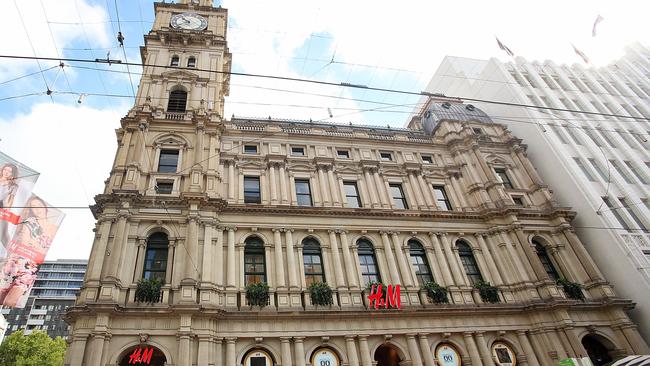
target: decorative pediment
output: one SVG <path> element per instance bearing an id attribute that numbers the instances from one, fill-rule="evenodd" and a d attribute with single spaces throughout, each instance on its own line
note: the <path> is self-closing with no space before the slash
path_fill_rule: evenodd
<path id="1" fill-rule="evenodd" d="M 401 169 L 397 167 L 382 167 L 380 170 L 381 174 L 391 176 L 406 176 L 406 173 Z"/>
<path id="2" fill-rule="evenodd" d="M 342 166 L 336 166 L 336 172 L 339 174 L 352 174 L 356 175 L 362 173 L 362 170 L 357 166 L 344 165 Z"/>
<path id="3" fill-rule="evenodd" d="M 298 161 L 288 162 L 288 169 L 292 171 L 307 171 L 311 172 L 315 170 L 315 167 L 311 164 L 306 162 Z"/>
<path id="4" fill-rule="evenodd" d="M 511 163 L 503 158 L 499 156 L 494 154 L 491 154 L 486 157 L 486 161 L 491 165 L 510 165 Z"/>
<path id="5" fill-rule="evenodd" d="M 265 170 L 266 168 L 266 163 L 260 160 L 251 160 L 247 159 L 245 160 L 241 160 L 237 163 L 237 167 L 243 169 L 250 169 Z"/>
<path id="6" fill-rule="evenodd" d="M 185 70 L 173 70 L 169 71 L 166 71 L 161 73 L 162 78 L 168 79 L 187 80 L 196 80 L 200 77 L 196 74 Z"/>
<path id="7" fill-rule="evenodd" d="M 167 133 L 157 136 L 154 140 L 154 145 L 168 145 L 185 147 L 189 147 L 190 145 L 189 141 L 182 136 L 176 134 Z"/>

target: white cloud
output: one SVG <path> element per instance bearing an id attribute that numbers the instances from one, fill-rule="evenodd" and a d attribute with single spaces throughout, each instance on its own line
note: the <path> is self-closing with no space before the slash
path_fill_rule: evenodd
<path id="1" fill-rule="evenodd" d="M 87 206 L 94 202 L 93 197 L 104 190 L 103 182 L 108 176 L 117 146 L 114 130 L 119 127 L 119 121 L 112 111 L 92 109 L 84 106 L 75 107 L 49 103 L 35 104 L 29 114 L 18 115 L 10 120 L 0 120 L 0 150 L 41 173 L 33 192 L 55 206 Z M 88 258 L 92 244 L 93 236 L 94 218 L 88 209 L 65 209 L 66 216 L 50 250 L 47 258 Z"/>

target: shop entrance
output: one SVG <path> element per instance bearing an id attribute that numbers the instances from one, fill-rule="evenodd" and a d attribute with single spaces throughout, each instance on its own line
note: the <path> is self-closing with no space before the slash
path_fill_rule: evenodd
<path id="1" fill-rule="evenodd" d="M 595 335 L 588 335 L 582 338 L 582 344 L 586 350 L 590 359 L 594 366 L 599 366 L 604 365 L 612 361 L 612 357 L 609 353 L 615 348 L 609 341 L 602 337 Z"/>
<path id="2" fill-rule="evenodd" d="M 384 344 L 376 349 L 374 356 L 374 360 L 377 361 L 377 366 L 399 366 L 400 361 L 401 362 L 398 351 L 395 347 L 389 344 Z"/>

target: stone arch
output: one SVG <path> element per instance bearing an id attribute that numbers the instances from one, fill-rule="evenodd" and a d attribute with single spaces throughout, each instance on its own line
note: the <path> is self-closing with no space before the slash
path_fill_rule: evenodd
<path id="1" fill-rule="evenodd" d="M 594 366 L 601 366 L 615 359 L 618 354 L 618 349 L 615 342 L 608 336 L 602 332 L 593 330 L 591 331 L 585 330 L 578 336 L 582 344 Z M 595 349 L 598 345 L 602 346 L 602 350 L 603 354 L 600 353 L 601 350 Z"/>
<path id="2" fill-rule="evenodd" d="M 372 236 L 367 234 L 361 234 L 359 235 L 355 235 L 351 237 L 347 237 L 350 241 L 349 245 L 357 245 L 356 243 L 360 240 L 367 240 L 372 245 L 374 250 L 378 247 L 377 240 L 372 238 Z"/>
<path id="3" fill-rule="evenodd" d="M 387 346 L 394 349 L 397 353 L 399 359 L 398 364 L 402 364 L 403 362 L 412 359 L 409 357 L 407 357 L 408 353 L 406 352 L 406 348 L 394 339 L 386 340 L 382 342 L 378 342 L 372 346 L 370 354 L 371 356 L 371 360 L 376 361 L 377 351 L 383 346 Z"/>
<path id="4" fill-rule="evenodd" d="M 258 237 L 265 245 L 273 242 L 266 236 L 258 231 L 247 231 L 249 232 L 242 233 L 240 237 L 239 241 L 236 240 L 239 244 L 244 245 L 247 239 L 251 237 Z"/>
<path id="5" fill-rule="evenodd" d="M 512 339 L 506 335 L 498 335 L 491 337 L 486 337 L 488 350 L 492 355 L 492 347 L 495 342 L 501 342 L 505 343 L 510 347 L 511 347 L 515 354 L 515 356 L 520 363 L 521 358 L 524 353 L 520 346 L 519 342 Z"/>
<path id="6" fill-rule="evenodd" d="M 175 231 L 168 225 L 163 223 L 160 224 L 156 223 L 151 223 L 145 226 L 141 226 L 138 230 L 138 236 L 144 237 L 145 239 L 149 237 L 153 234 L 157 232 L 161 232 L 166 234 L 170 241 L 176 239 Z"/>
<path id="7" fill-rule="evenodd" d="M 339 358 L 342 364 L 348 363 L 347 354 L 338 346 L 332 343 L 326 342 L 328 343 L 323 343 L 314 345 L 306 349 L 305 356 L 304 354 L 305 360 L 305 365 L 309 364 L 311 358 L 315 351 L 321 348 L 328 348 L 335 352 Z"/>
<path id="8" fill-rule="evenodd" d="M 440 345 L 444 344 L 448 344 L 454 347 L 458 352 L 463 360 L 471 358 L 468 352 L 464 347 L 459 340 L 455 340 L 454 336 L 447 338 L 442 338 L 437 341 L 432 342 L 430 345 L 430 349 L 434 358 L 436 357 L 436 350 Z"/>
<path id="9" fill-rule="evenodd" d="M 140 345 L 144 345 L 139 340 L 137 341 L 132 341 L 127 343 L 122 347 L 112 357 L 111 355 L 111 360 L 110 365 L 117 365 L 125 354 L 128 349 Z M 160 350 L 164 355 L 166 359 L 166 364 L 175 364 L 170 352 L 158 342 L 152 341 L 149 338 L 145 344 L 153 346 Z"/>
<path id="10" fill-rule="evenodd" d="M 536 240 L 547 249 L 551 248 L 550 247 L 554 246 L 553 241 L 553 240 L 549 238 L 546 234 L 538 233 L 533 233 L 528 236 L 528 241 L 529 245 L 533 246 L 533 240 Z"/>
<path id="11" fill-rule="evenodd" d="M 253 343 L 245 346 L 239 353 L 236 358 L 237 366 L 241 366 L 246 356 L 251 352 L 255 350 L 261 350 L 267 353 L 272 359 L 274 365 L 278 364 L 281 359 L 279 351 L 273 347 L 267 344 L 263 343 L 257 344 L 259 343 Z"/>
<path id="12" fill-rule="evenodd" d="M 316 241 L 318 242 L 321 247 L 321 249 L 324 244 L 329 244 L 329 242 L 327 241 L 319 235 L 314 233 L 309 233 L 309 232 L 304 234 L 302 233 L 299 235 L 294 236 L 294 241 L 295 241 L 294 245 L 302 245 L 302 243 L 305 239 L 312 238 Z"/>
<path id="13" fill-rule="evenodd" d="M 471 248 L 472 252 L 473 252 L 480 249 L 474 240 L 474 239 L 466 235 L 462 235 L 460 236 L 454 240 L 453 245 L 455 249 L 458 242 L 464 242 Z"/>
<path id="14" fill-rule="evenodd" d="M 419 242 L 423 247 L 424 248 L 430 247 L 430 239 L 417 234 L 413 235 L 413 234 L 405 237 L 405 238 L 402 242 L 402 247 L 406 247 L 408 251 L 408 242 L 411 240 L 415 240 Z"/>
<path id="15" fill-rule="evenodd" d="M 168 93 L 174 91 L 183 91 L 189 94 L 189 88 L 180 83 L 175 83 L 175 84 L 168 86 L 167 91 Z"/>
<path id="16" fill-rule="evenodd" d="M 191 147 L 190 141 L 186 137 L 182 135 L 171 133 L 162 132 L 155 136 L 153 140 L 154 145 L 176 145 L 182 148 L 187 148 Z"/>

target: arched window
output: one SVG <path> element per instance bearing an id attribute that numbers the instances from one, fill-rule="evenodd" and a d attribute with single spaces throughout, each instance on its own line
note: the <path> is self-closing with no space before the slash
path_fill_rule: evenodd
<path id="1" fill-rule="evenodd" d="M 430 281 L 433 281 L 433 277 L 431 273 L 429 265 L 427 260 L 425 251 L 421 243 L 416 240 L 412 239 L 408 241 L 409 249 L 410 254 L 412 263 L 415 269 L 416 276 L 419 284 L 422 285 Z"/>
<path id="2" fill-rule="evenodd" d="M 460 259 L 470 283 L 473 285 L 483 279 L 476 261 L 474 257 L 470 246 L 466 242 L 462 241 L 458 241 L 456 245 Z"/>
<path id="3" fill-rule="evenodd" d="M 303 261 L 306 285 L 308 286 L 315 282 L 325 282 L 325 277 L 322 260 L 320 244 L 316 240 L 310 237 L 305 239 L 302 241 L 303 247 Z"/>
<path id="4" fill-rule="evenodd" d="M 192 56 L 188 58 L 187 65 L 188 68 L 192 68 L 196 67 L 196 58 Z"/>
<path id="5" fill-rule="evenodd" d="M 364 286 L 373 281 L 377 282 L 381 282 L 381 277 L 377 266 L 377 262 L 372 244 L 367 240 L 361 239 L 357 241 L 358 254 Z"/>
<path id="6" fill-rule="evenodd" d="M 179 66 L 179 57 L 177 55 L 173 55 L 171 59 L 170 66 L 174 66 L 175 67 Z"/>
<path id="7" fill-rule="evenodd" d="M 535 248 L 536 253 L 546 272 L 550 279 L 555 281 L 559 279 L 559 276 L 550 258 L 547 253 L 546 248 L 537 240 L 533 238 L 532 242 Z"/>
<path id="8" fill-rule="evenodd" d="M 256 283 L 266 282 L 265 254 L 263 241 L 258 237 L 250 237 L 245 240 L 244 259 L 244 267 L 245 283 L 246 285 Z"/>
<path id="9" fill-rule="evenodd" d="M 180 90 L 175 90 L 170 92 L 167 110 L 169 112 L 186 112 L 187 96 L 187 92 Z"/>
<path id="10" fill-rule="evenodd" d="M 143 275 L 143 279 L 156 279 L 164 282 L 166 277 L 169 241 L 167 235 L 161 232 L 158 232 L 151 235 L 147 240 L 147 248 L 145 253 Z"/>

